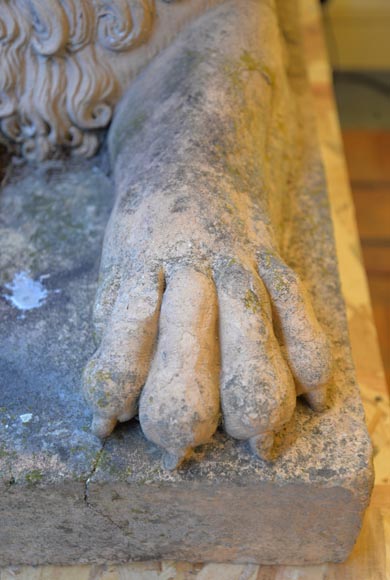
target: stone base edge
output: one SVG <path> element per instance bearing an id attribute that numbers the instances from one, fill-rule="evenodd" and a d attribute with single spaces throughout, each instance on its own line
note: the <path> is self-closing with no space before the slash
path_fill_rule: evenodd
<path id="1" fill-rule="evenodd" d="M 342 561 L 346 559 L 359 533 L 362 515 L 367 502 L 341 483 L 333 486 L 305 483 L 278 484 L 261 482 L 250 486 L 193 484 L 173 485 L 139 485 L 120 483 L 92 485 L 85 496 L 85 486 L 80 482 L 53 488 L 46 486 L 10 486 L 0 501 L 1 524 L 0 535 L 0 566 L 23 565 L 101 563 L 168 559 L 198 562 L 252 563 L 267 565 L 300 565 Z"/>

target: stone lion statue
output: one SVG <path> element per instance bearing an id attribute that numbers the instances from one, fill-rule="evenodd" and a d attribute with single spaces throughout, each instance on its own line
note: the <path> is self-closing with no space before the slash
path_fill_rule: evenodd
<path id="1" fill-rule="evenodd" d="M 297 395 L 302 395 L 316 412 L 326 408 L 326 386 L 332 371 L 329 343 L 317 320 L 305 284 L 283 258 L 288 239 L 287 215 L 296 190 L 307 186 L 313 139 L 307 121 L 307 86 L 302 58 L 295 3 L 290 0 L 183 0 L 171 3 L 155 0 L 0 0 L 0 125 L 3 139 L 18 153 L 35 161 L 59 155 L 93 155 L 104 139 L 108 144 L 117 196 L 105 235 L 94 315 L 98 348 L 84 370 L 83 382 L 86 399 L 93 412 L 92 430 L 100 437 L 107 437 L 117 424 L 138 415 L 145 436 L 164 450 L 164 465 L 171 470 L 189 456 L 193 448 L 209 441 L 221 420 L 230 437 L 248 441 L 254 453 L 267 460 L 272 454 L 274 436 L 293 417 Z"/>

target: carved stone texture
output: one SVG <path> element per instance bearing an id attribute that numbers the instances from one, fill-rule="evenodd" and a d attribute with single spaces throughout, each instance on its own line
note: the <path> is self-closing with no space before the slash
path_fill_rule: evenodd
<path id="1" fill-rule="evenodd" d="M 145 436 L 165 450 L 164 463 L 167 468 L 177 467 L 198 446 L 209 441 L 221 420 L 228 435 L 247 442 L 261 458 L 273 458 L 275 437 L 293 418 L 297 395 L 303 395 L 316 412 L 327 408 L 326 388 L 332 373 L 332 357 L 327 337 L 319 323 L 306 285 L 284 259 L 290 251 L 285 217 L 301 183 L 311 149 L 303 138 L 310 126 L 298 91 L 306 87 L 297 55 L 292 54 L 281 35 L 283 24 L 274 3 L 254 2 L 226 4 L 226 11 L 204 17 L 192 25 L 135 80 L 119 106 L 108 135 L 118 197 L 105 238 L 95 310 L 96 335 L 99 347 L 84 372 L 84 393 L 94 413 L 93 431 L 101 437 L 109 436 L 116 424 L 138 416 Z"/>
<path id="2" fill-rule="evenodd" d="M 37 161 L 63 154 L 90 157 L 96 152 L 104 129 L 110 122 L 114 108 L 131 79 L 163 48 L 170 42 L 186 23 L 208 7 L 221 2 L 221 0 L 190 0 L 168 3 L 163 0 L 0 0 L 0 138 L 25 158 Z"/>
<path id="3" fill-rule="evenodd" d="M 220 427 L 209 444 L 195 450 L 192 460 L 176 471 L 167 471 L 161 466 L 162 450 L 146 439 L 137 420 L 121 424 L 104 443 L 90 432 L 91 415 L 80 392 L 80 373 L 94 349 L 91 307 L 96 290 L 101 243 L 114 196 L 114 186 L 98 166 L 98 161 L 46 162 L 34 168 L 26 166 L 18 170 L 1 192 L 0 263 L 1 287 L 0 320 L 0 566 L 49 563 L 66 564 L 88 562 L 99 563 L 168 558 L 194 561 L 257 562 L 267 564 L 304 564 L 342 560 L 347 556 L 357 535 L 372 482 L 371 452 L 350 353 L 345 311 L 340 288 L 326 186 L 315 146 L 304 188 L 299 189 L 284 225 L 289 229 L 288 258 L 308 286 L 315 310 L 330 340 L 335 357 L 334 375 L 329 388 L 329 408 L 323 413 L 314 412 L 299 399 L 293 419 L 276 438 L 278 457 L 271 463 L 255 457 L 245 442 L 232 439 Z M 15 276 L 23 270 L 35 281 L 40 279 L 48 294 L 41 306 L 25 311 L 15 308 L 10 299 Z"/>
<path id="4" fill-rule="evenodd" d="M 145 42 L 152 32 L 155 7 L 155 0 L 0 0 L 0 128 L 4 135 L 13 142 L 20 144 L 22 154 L 28 158 L 41 160 L 64 148 L 70 149 L 75 154 L 89 156 L 94 154 L 98 145 L 98 134 L 96 130 L 106 127 L 111 119 L 113 108 L 121 93 L 117 75 L 107 56 L 107 51 L 121 52 L 130 50 Z"/>
<path id="5" fill-rule="evenodd" d="M 198 19 L 136 79 L 116 113 L 109 137 L 117 197 L 104 242 L 95 313 L 95 331 L 99 347 L 85 368 L 85 392 L 94 414 L 94 432 L 106 438 L 118 421 L 127 421 L 101 444 L 88 429 L 89 414 L 80 397 L 80 372 L 92 350 L 89 308 L 97 256 L 96 240 L 102 232 L 104 193 L 110 186 L 98 168 L 49 164 L 14 179 L 2 196 L 8 218 L 3 234 L 8 246 L 3 273 L 5 283 L 2 382 L 6 389 L 0 465 L 4 493 L 0 494 L 2 564 L 163 558 L 288 564 L 339 561 L 346 557 L 356 537 L 372 486 L 371 450 L 352 366 L 325 182 L 314 131 L 297 30 L 291 17 L 292 1 L 229 0 Z M 14 309 L 21 265 L 50 290 L 46 304 L 27 312 Z M 224 421 L 217 429 L 220 404 Z M 139 409 L 139 421 L 127 422 Z M 24 215 L 35 210 L 35 221 Z"/>

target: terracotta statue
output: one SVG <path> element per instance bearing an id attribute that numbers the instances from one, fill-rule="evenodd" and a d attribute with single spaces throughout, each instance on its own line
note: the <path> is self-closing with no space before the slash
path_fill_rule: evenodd
<path id="1" fill-rule="evenodd" d="M 117 196 L 104 241 L 98 292 L 94 311 L 98 348 L 84 371 L 84 393 L 94 415 L 92 428 L 99 437 L 107 437 L 117 424 L 138 415 L 145 436 L 165 450 L 164 465 L 174 469 L 195 447 L 209 441 L 221 420 L 226 433 L 237 439 L 248 440 L 254 453 L 265 459 L 271 458 L 274 436 L 293 416 L 297 395 L 302 395 L 316 412 L 326 408 L 326 386 L 331 374 L 331 355 L 327 339 L 316 319 L 305 284 L 283 258 L 289 239 L 287 212 L 297 190 L 308 185 L 305 172 L 310 156 L 305 124 L 307 90 L 295 20 L 296 4 L 290 0 L 184 0 L 167 4 L 159 0 L 77 0 L 0 0 L 0 117 L 2 133 L 28 158 L 40 159 L 65 153 L 93 155 L 102 139 L 99 130 L 110 124 L 108 143 Z"/>

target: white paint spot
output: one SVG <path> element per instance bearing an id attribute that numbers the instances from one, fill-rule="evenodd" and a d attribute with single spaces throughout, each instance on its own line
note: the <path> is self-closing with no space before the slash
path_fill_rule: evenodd
<path id="1" fill-rule="evenodd" d="M 38 281 L 33 279 L 25 272 L 15 274 L 12 283 L 5 285 L 5 288 L 11 292 L 11 294 L 2 295 L 16 308 L 22 311 L 27 311 L 32 309 L 41 307 L 45 302 L 48 295 L 48 291 L 41 282 L 50 276 L 48 275 L 41 276 Z"/>
<path id="2" fill-rule="evenodd" d="M 29 423 L 31 420 L 33 416 L 32 413 L 28 413 L 20 415 L 21 422 L 24 423 Z"/>

